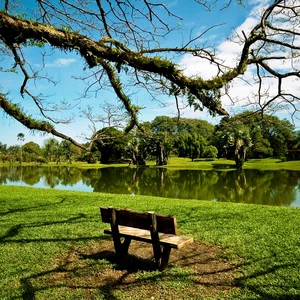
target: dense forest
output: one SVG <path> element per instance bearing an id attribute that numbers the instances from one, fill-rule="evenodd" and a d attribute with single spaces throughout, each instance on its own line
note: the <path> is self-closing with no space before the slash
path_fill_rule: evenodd
<path id="1" fill-rule="evenodd" d="M 20 144 L 9 146 L 0 142 L 0 162 L 33 162 L 42 163 L 66 161 L 70 163 L 74 161 L 82 161 L 90 163 L 100 163 L 122 162 L 137 165 L 145 165 L 147 160 L 156 160 L 156 165 L 167 165 L 169 156 L 188 157 L 192 160 L 199 158 L 221 158 L 234 159 L 238 167 L 242 166 L 246 158 L 255 158 L 278 157 L 284 159 L 288 156 L 288 150 L 297 149 L 299 142 L 299 136 L 290 122 L 286 119 L 282 120 L 275 116 L 258 114 L 251 112 L 245 112 L 232 118 L 224 117 L 218 125 L 213 125 L 204 120 L 183 118 L 179 120 L 175 117 L 158 116 L 153 121 L 143 123 L 143 132 L 137 131 L 126 133 L 121 130 L 111 127 L 106 127 L 100 130 L 101 138 L 95 142 L 89 152 L 82 150 L 66 140 L 59 141 L 54 138 L 47 139 L 42 146 L 30 141 L 26 142 L 25 136 L 21 132 L 16 138 Z"/>

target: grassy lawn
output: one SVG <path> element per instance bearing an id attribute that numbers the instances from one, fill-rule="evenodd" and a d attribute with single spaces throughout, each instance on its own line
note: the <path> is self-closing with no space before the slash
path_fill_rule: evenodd
<path id="1" fill-rule="evenodd" d="M 0 186 L 0 213 L 1 217 L 0 238 L 0 268 L 1 274 L 0 299 L 152 299 L 219 299 L 300 299 L 300 209 L 225 203 L 215 203 L 203 201 L 157 198 L 153 197 L 74 192 L 18 187 Z M 143 211 L 154 211 L 164 214 L 176 215 L 180 233 L 194 237 L 196 242 L 189 255 L 190 263 L 186 265 L 180 264 L 180 260 L 171 262 L 167 270 L 162 273 L 146 268 L 134 270 L 128 267 L 122 270 L 112 261 L 113 252 L 103 249 L 104 245 L 112 245 L 112 240 L 103 235 L 103 229 L 108 225 L 102 223 L 99 214 L 99 207 L 109 205 Z M 203 244 L 208 249 L 217 245 L 220 253 L 209 264 L 228 264 L 228 268 L 218 272 L 200 271 L 201 264 L 208 264 L 210 260 L 200 263 L 193 257 Z M 229 269 L 236 271 L 235 278 L 226 284 L 226 275 Z M 207 257 L 205 251 L 198 256 Z M 174 251 L 179 258 L 181 251 Z M 208 280 L 213 277 L 215 284 Z"/>

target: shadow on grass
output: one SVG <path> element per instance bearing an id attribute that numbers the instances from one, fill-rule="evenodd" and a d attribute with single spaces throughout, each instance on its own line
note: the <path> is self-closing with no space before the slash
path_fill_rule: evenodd
<path id="1" fill-rule="evenodd" d="M 298 249 L 300 245 L 300 240 L 287 248 L 282 248 L 280 252 L 276 252 L 276 248 L 280 242 L 279 241 L 274 244 L 264 241 L 266 237 L 264 234 L 260 235 L 256 234 L 257 238 L 256 241 L 257 245 L 261 245 L 261 251 L 268 255 L 259 255 L 254 253 L 248 257 L 248 260 L 238 259 L 237 266 L 243 270 L 247 270 L 247 272 L 238 277 L 234 280 L 234 284 L 246 292 L 249 291 L 249 299 L 300 299 L 300 279 L 299 275 L 300 265 L 300 253 Z M 259 209 L 259 206 L 247 206 L 247 211 L 238 213 L 229 211 L 230 210 L 221 212 L 216 215 L 212 215 L 209 211 L 204 211 L 200 218 L 192 209 L 184 212 L 187 216 L 185 219 L 181 218 L 179 223 L 190 223 L 189 227 L 193 228 L 193 224 L 201 223 L 205 229 L 206 221 L 208 224 L 215 223 L 213 230 L 218 231 L 218 227 L 228 226 L 231 219 L 240 220 L 242 221 Z M 226 256 L 226 250 L 222 252 Z M 274 215 L 278 214 L 274 210 Z M 264 220 L 268 223 L 268 218 Z M 252 256 L 260 258 L 255 259 Z M 269 246 L 269 249 L 264 248 Z"/>
<path id="2" fill-rule="evenodd" d="M 211 245 L 206 245 L 196 242 L 179 251 L 172 250 L 169 268 L 163 272 L 154 271 L 153 252 L 151 245 L 146 246 L 142 243 L 135 243 L 130 246 L 129 253 L 125 260 L 117 264 L 111 238 L 85 236 L 76 238 L 66 238 L 34 239 L 16 239 L 21 229 L 65 224 L 80 223 L 84 226 L 88 215 L 81 213 L 68 219 L 51 222 L 44 222 L 24 224 L 18 224 L 10 228 L 0 239 L 1 243 L 17 243 L 21 244 L 35 242 L 39 244 L 41 250 L 43 242 L 66 242 L 65 251 L 54 256 L 51 264 L 44 266 L 42 272 L 33 272 L 26 276 L 22 275 L 20 281 L 23 299 L 33 300 L 42 298 L 57 299 L 121 299 L 118 295 L 123 294 L 125 299 L 135 298 L 146 299 L 186 299 L 186 295 L 193 295 L 200 298 L 215 297 L 220 293 L 227 293 L 241 290 L 242 296 L 244 290 L 251 294 L 252 299 L 300 299 L 300 286 L 291 278 L 285 285 L 267 282 L 267 276 L 285 269 L 297 270 L 297 264 L 280 262 L 277 256 L 263 257 L 261 262 L 250 261 L 246 262 L 241 260 L 238 265 L 230 264 L 219 258 L 224 254 L 224 249 Z M 224 226 L 226 220 L 234 218 L 246 218 L 244 213 L 237 214 L 233 212 L 220 213 L 216 216 L 205 212 L 202 218 L 191 208 L 187 215 L 187 219 L 180 222 L 197 223 L 215 219 L 220 226 Z M 254 267 L 252 273 L 245 275 L 240 272 L 239 267 L 249 266 L 251 270 L 252 264 Z M 276 294 L 272 288 L 279 290 L 280 294 Z M 255 207 L 249 207 L 248 212 L 255 209 Z M 292 294 L 293 289 L 298 295 Z M 261 269 L 254 265 L 258 264 Z"/>
<path id="3" fill-rule="evenodd" d="M 240 272 L 235 265 L 231 265 L 216 258 L 220 249 L 214 246 L 203 245 L 197 242 L 179 251 L 172 251 L 169 267 L 163 272 L 155 270 L 152 245 L 133 241 L 128 254 L 122 261 L 117 263 L 112 240 L 108 238 L 92 245 L 87 249 L 83 250 L 75 248 L 56 260 L 56 264 L 53 269 L 26 277 L 21 280 L 23 291 L 23 299 L 36 299 L 37 294 L 41 292 L 46 294 L 52 293 L 54 299 L 55 295 L 69 295 L 69 299 L 78 298 L 80 291 L 85 294 L 84 299 L 94 299 L 98 297 L 102 299 L 121 299 L 118 295 L 122 294 L 124 299 L 152 299 L 185 299 L 186 295 L 213 295 L 230 291 L 237 288 L 234 282 L 234 278 Z"/>
<path id="4" fill-rule="evenodd" d="M 76 299 L 84 292 L 84 299 L 121 299 L 118 295 L 122 294 L 125 299 L 141 297 L 140 299 L 183 299 L 187 295 L 193 295 L 197 297 L 213 297 L 219 294 L 225 295 L 231 292 L 236 292 L 244 296 L 244 292 L 251 297 L 262 299 L 299 299 L 300 287 L 293 278 L 285 282 L 285 284 L 273 282 L 269 284 L 263 278 L 285 270 L 298 268 L 298 263 L 286 263 L 278 261 L 275 257 L 265 257 L 258 261 L 246 261 L 241 260 L 235 265 L 228 263 L 221 259 L 224 249 L 213 245 L 206 245 L 196 242 L 179 251 L 172 250 L 169 267 L 162 273 L 155 270 L 152 246 L 144 243 L 133 242 L 129 250 L 129 254 L 122 262 L 117 262 L 111 238 L 106 238 L 90 244 L 84 249 L 76 246 L 54 260 L 53 268 L 21 279 L 23 293 L 22 298 L 30 300 L 37 299 L 37 295 L 54 295 L 51 299 L 55 299 L 56 295 L 68 295 L 65 299 Z M 246 275 L 240 271 L 240 267 L 250 267 L 256 264 L 267 265 L 262 269 L 256 270 Z M 273 266 L 268 261 L 275 262 Z"/>
<path id="5" fill-rule="evenodd" d="M 237 285 L 250 291 L 260 299 L 268 299 L 272 300 L 289 299 L 294 300 L 300 299 L 300 282 L 295 280 L 292 276 L 290 276 L 286 270 L 292 269 L 299 270 L 300 264 L 298 263 L 283 263 L 276 262 L 276 265 L 271 265 L 259 271 L 255 271 L 251 274 L 242 276 L 236 279 L 235 281 Z M 260 282 L 264 276 L 277 277 L 276 279 L 279 279 L 279 275 L 274 275 L 285 271 L 286 280 L 283 279 L 275 281 L 271 279 L 272 283 L 268 284 Z M 272 261 L 276 261 L 275 257 L 270 257 L 269 260 Z"/>
<path id="6" fill-rule="evenodd" d="M 215 160 L 212 158 L 208 158 L 206 159 L 195 159 L 192 161 L 190 162 L 199 162 L 197 163 L 201 162 L 205 163 L 206 162 L 210 162 Z"/>
<path id="7" fill-rule="evenodd" d="M 154 258 L 144 258 L 134 255 L 130 254 L 125 257 L 121 262 L 116 259 L 116 255 L 114 251 L 113 251 L 106 250 L 101 252 L 93 254 L 82 254 L 80 255 L 80 259 L 91 259 L 96 261 L 105 259 L 113 265 L 115 270 L 120 270 L 125 271 L 129 273 L 138 272 L 139 270 L 146 271 L 155 271 L 155 265 Z"/>
<path id="8" fill-rule="evenodd" d="M 12 209 L 8 209 L 8 210 L 4 212 L 0 212 L 0 216 L 3 216 L 15 213 L 22 212 L 27 212 L 35 209 L 46 208 L 62 204 L 66 201 L 67 197 L 60 197 L 61 199 L 60 201 L 53 203 L 43 204 L 32 206 L 22 208 Z"/>
<path id="9" fill-rule="evenodd" d="M 212 163 L 212 168 L 215 169 L 236 169 L 235 165 L 231 164 L 219 164 L 215 163 L 217 164 Z"/>
<path id="10" fill-rule="evenodd" d="M 54 225 L 65 224 L 74 222 L 78 223 L 79 220 L 82 220 L 86 218 L 86 215 L 82 213 L 81 212 L 78 216 L 59 221 L 55 221 L 41 222 L 29 224 L 18 224 L 11 227 L 4 235 L 0 236 L 0 243 L 7 242 L 17 243 L 22 242 L 22 243 L 29 242 L 38 241 L 36 242 L 47 241 L 58 241 L 58 239 L 28 239 L 23 239 L 17 240 L 19 239 L 9 240 L 9 239 L 14 237 L 18 235 L 22 229 L 29 228 L 35 228 L 42 227 L 50 225 L 52 226 Z"/>

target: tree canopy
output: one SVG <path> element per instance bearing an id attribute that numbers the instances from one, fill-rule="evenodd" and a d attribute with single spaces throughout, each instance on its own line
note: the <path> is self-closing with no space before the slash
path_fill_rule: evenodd
<path id="1" fill-rule="evenodd" d="M 196 36 L 191 35 L 187 42 L 176 45 L 166 45 L 165 39 L 167 35 L 180 29 L 181 16 L 174 14 L 168 5 L 158 1 L 140 0 L 109 1 L 105 0 L 62 0 L 58 1 L 44 0 L 17 1 L 1 0 L 0 15 L 0 72 L 21 73 L 22 79 L 18 87 L 20 97 L 14 100 L 6 89 L 1 85 L 0 107 L 5 113 L 32 130 L 42 131 L 67 140 L 83 148 L 87 148 L 76 141 L 67 134 L 56 129 L 56 124 L 71 122 L 61 111 L 70 108 L 74 103 L 51 101 L 40 90 L 44 82 L 56 84 L 43 60 L 53 50 L 78 53 L 86 66 L 86 77 L 80 79 L 86 81 L 86 89 L 82 92 L 83 96 L 92 90 L 98 92 L 104 89 L 112 90 L 129 116 L 126 132 L 135 127 L 143 130 L 137 116 L 141 108 L 132 101 L 132 86 L 147 90 L 153 99 L 164 93 L 173 96 L 178 108 L 179 99 L 186 99 L 187 104 L 197 109 L 207 109 L 211 114 L 228 115 L 222 104 L 224 93 L 230 97 L 230 83 L 238 77 L 258 86 L 256 95 L 249 95 L 249 99 L 254 108 L 264 111 L 268 108 L 291 106 L 295 113 L 298 109 L 299 94 L 286 89 L 285 82 L 292 80 L 299 81 L 300 33 L 300 8 L 298 0 L 281 0 L 265 1 L 269 3 L 261 8 L 259 21 L 248 31 L 236 32 L 235 40 L 241 50 L 235 66 L 226 65 L 218 56 L 218 51 L 203 40 L 205 33 L 222 23 L 207 27 Z M 177 63 L 179 55 L 189 54 L 200 60 L 208 61 L 217 70 L 215 75 L 208 79 L 198 76 L 188 76 Z M 195 0 L 200 9 L 230 9 L 234 1 L 204 1 Z M 33 47 L 40 48 L 40 64 L 38 68 L 30 62 L 26 50 Z M 34 104 L 40 113 L 37 117 L 30 114 L 27 108 Z M 91 136 L 90 150 L 94 140 L 101 138 L 95 129 Z M 246 70 L 251 70 L 254 79 L 245 76 Z M 178 26 L 170 27 L 173 19 L 178 20 Z M 276 80 L 276 90 L 265 87 L 274 84 Z M 284 66 L 278 67 L 277 61 L 284 61 Z M 243 1 L 235 0 L 238 4 L 243 5 Z"/>

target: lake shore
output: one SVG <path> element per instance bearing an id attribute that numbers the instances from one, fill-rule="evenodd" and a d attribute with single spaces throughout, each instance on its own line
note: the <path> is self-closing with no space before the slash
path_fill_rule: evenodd
<path id="1" fill-rule="evenodd" d="M 164 166 L 155 166 L 155 161 L 147 161 L 147 166 L 138 166 L 139 167 L 155 167 L 173 169 L 183 169 L 190 170 L 188 169 L 209 170 L 215 169 L 217 170 L 224 169 L 228 170 L 232 169 L 236 169 L 234 160 L 220 159 L 216 159 L 212 160 L 208 159 L 196 159 L 193 161 L 188 158 L 170 157 L 168 165 Z M 292 160 L 282 161 L 281 159 L 273 158 L 266 158 L 262 159 L 250 159 L 245 162 L 242 169 L 276 170 L 300 170 L 300 160 Z M 82 162 L 72 162 L 72 164 L 64 162 L 58 164 L 55 162 L 51 162 L 46 164 L 30 163 L 23 163 L 22 165 L 26 166 L 30 166 L 35 165 L 47 167 L 54 166 L 65 166 L 83 168 L 88 168 L 90 169 L 95 168 L 118 167 L 129 167 L 133 168 L 137 167 L 137 166 L 131 165 L 129 166 L 128 163 L 119 163 L 103 164 L 97 163 L 93 164 L 89 164 Z M 9 166 L 13 164 L 7 163 L 0 163 L 0 167 L 3 166 Z M 12 165 L 21 165 L 18 162 L 17 163 Z"/>

